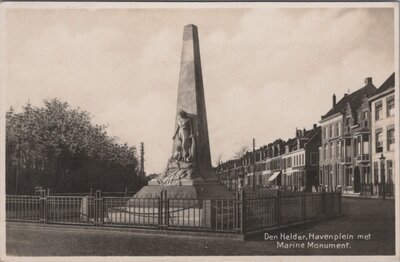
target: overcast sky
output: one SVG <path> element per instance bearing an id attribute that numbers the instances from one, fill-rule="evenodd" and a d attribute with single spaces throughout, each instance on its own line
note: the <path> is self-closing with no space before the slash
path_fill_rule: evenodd
<path id="1" fill-rule="evenodd" d="M 362 88 L 365 77 L 372 77 L 377 88 L 394 70 L 394 26 L 393 9 L 378 8 L 374 9 L 271 9 L 128 9 L 94 10 L 84 9 L 8 10 L 6 19 L 7 31 L 7 104 L 18 109 L 29 100 L 34 105 L 43 106 L 43 99 L 58 98 L 69 103 L 73 107 L 80 107 L 90 112 L 95 123 L 109 123 L 109 133 L 120 138 L 120 143 L 127 142 L 138 147 L 142 140 L 145 144 L 146 159 L 145 166 L 147 173 L 160 172 L 164 169 L 172 149 L 171 137 L 174 127 L 183 27 L 190 23 L 198 25 L 211 150 L 213 164 L 221 153 L 223 160 L 229 160 L 242 145 L 250 145 L 254 136 L 258 147 L 273 141 L 278 138 L 287 139 L 294 136 L 296 127 L 309 129 L 332 107 L 332 94 L 336 93 L 339 101 L 345 92 Z"/>

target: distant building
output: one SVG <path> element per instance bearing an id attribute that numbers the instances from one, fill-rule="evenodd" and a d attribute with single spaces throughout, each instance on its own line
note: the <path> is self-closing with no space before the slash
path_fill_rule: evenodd
<path id="1" fill-rule="evenodd" d="M 370 151 L 373 170 L 373 179 L 365 182 L 373 184 L 371 192 L 374 195 L 381 195 L 384 194 L 393 196 L 394 190 L 393 184 L 394 180 L 395 154 L 395 76 L 394 72 L 379 88 L 378 90 L 369 100 L 371 111 L 372 150 Z"/>
<path id="2" fill-rule="evenodd" d="M 282 185 L 283 186 L 291 190 L 302 190 L 311 191 L 313 185 L 316 189 L 318 185 L 318 158 L 319 148 L 321 145 L 321 128 L 314 125 L 313 129 L 307 130 L 296 130 L 296 137 L 289 140 L 286 144 L 285 154 L 282 156 L 283 162 Z"/>
<path id="3" fill-rule="evenodd" d="M 247 152 L 242 158 L 230 160 L 221 164 L 216 170 L 218 176 L 222 182 L 231 190 L 237 190 L 241 184 L 244 188 L 252 188 L 275 187 L 284 188 L 290 190 L 311 190 L 312 185 L 317 185 L 318 173 L 318 149 L 320 145 L 320 127 L 314 125 L 313 129 L 307 130 L 296 130 L 296 137 L 285 142 L 284 140 L 278 139 L 273 142 L 261 147 L 254 152 Z"/>

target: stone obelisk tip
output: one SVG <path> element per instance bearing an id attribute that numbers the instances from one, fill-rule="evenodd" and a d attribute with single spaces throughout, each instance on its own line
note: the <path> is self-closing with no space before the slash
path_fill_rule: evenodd
<path id="1" fill-rule="evenodd" d="M 196 26 L 192 24 L 189 24 L 184 27 L 183 40 L 184 41 L 196 39 L 196 41 L 199 41 L 196 38 L 197 34 L 197 28 Z"/>

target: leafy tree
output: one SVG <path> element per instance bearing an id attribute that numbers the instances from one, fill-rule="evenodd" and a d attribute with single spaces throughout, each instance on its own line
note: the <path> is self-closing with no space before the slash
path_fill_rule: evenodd
<path id="1" fill-rule="evenodd" d="M 138 165 L 136 148 L 126 144 L 119 144 L 116 137 L 111 137 L 107 134 L 105 125 L 92 125 L 90 113 L 79 109 L 71 109 L 68 104 L 57 99 L 44 100 L 44 107 L 35 107 L 28 103 L 22 108 L 22 112 L 18 113 L 12 107 L 6 114 L 6 193 L 33 193 L 35 186 L 41 186 L 45 188 L 49 188 L 54 192 L 88 192 L 90 188 L 101 189 L 107 191 L 123 191 L 126 186 L 131 190 L 135 190 Z"/>

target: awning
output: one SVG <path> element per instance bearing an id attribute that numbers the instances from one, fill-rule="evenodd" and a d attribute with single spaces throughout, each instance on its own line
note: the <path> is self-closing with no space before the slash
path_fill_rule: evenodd
<path id="1" fill-rule="evenodd" d="M 277 176 L 281 174 L 281 171 L 277 171 L 279 172 L 275 172 L 268 180 L 269 182 L 272 181 L 277 178 Z"/>

